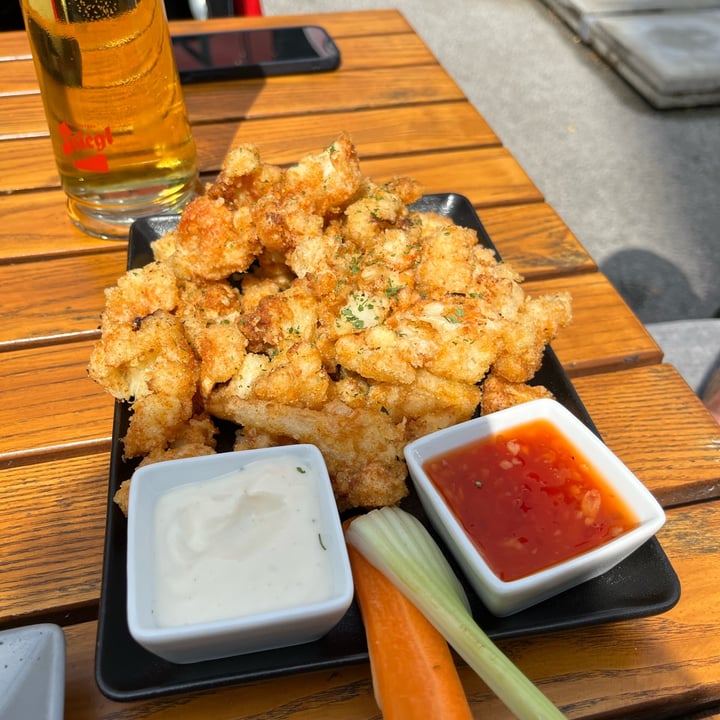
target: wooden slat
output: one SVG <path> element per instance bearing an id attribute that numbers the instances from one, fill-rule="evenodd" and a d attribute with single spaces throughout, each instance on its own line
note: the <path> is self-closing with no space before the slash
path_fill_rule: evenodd
<path id="1" fill-rule="evenodd" d="M 715 630 L 715 619 L 720 612 L 720 595 L 715 590 L 716 578 L 715 561 L 720 548 L 720 524 L 714 521 L 720 509 L 719 501 L 671 510 L 659 538 L 680 578 L 683 594 L 677 606 L 664 614 L 637 620 L 498 642 L 502 650 L 571 718 L 653 718 L 688 717 L 688 709 L 713 702 L 720 692 L 720 636 Z M 328 717 L 367 720 L 379 717 L 366 664 L 325 672 L 295 675 L 278 682 L 271 681 L 201 693 L 173 695 L 160 702 L 115 703 L 101 696 L 93 677 L 95 623 L 89 623 L 66 628 L 68 651 L 65 716 L 78 720 L 156 718 L 232 720 L 240 707 L 246 717 L 280 717 L 291 720 L 323 720 Z M 485 685 L 464 665 L 459 670 L 475 717 L 509 720 L 512 716 L 488 691 Z"/>
<path id="2" fill-rule="evenodd" d="M 274 164 L 287 165 L 298 162 L 304 155 L 316 153 L 331 143 L 333 139 L 343 131 L 349 132 L 358 151 L 362 168 L 369 159 L 381 157 L 395 157 L 401 173 L 404 155 L 499 146 L 501 142 L 486 122 L 469 103 L 463 101 L 401 107 L 326 113 L 285 118 L 267 118 L 223 125 L 196 125 L 194 131 L 203 172 L 217 172 L 228 149 L 243 143 L 257 144 L 264 161 Z"/>
<path id="3" fill-rule="evenodd" d="M 341 54 L 341 69 L 345 71 L 369 68 L 375 68 L 379 65 L 390 67 L 405 67 L 415 65 L 428 65 L 437 63 L 435 56 L 417 35 L 410 33 L 386 34 L 379 35 L 361 35 L 345 38 L 338 38 L 336 42 Z"/>
<path id="4" fill-rule="evenodd" d="M 464 99 L 463 93 L 440 65 L 425 65 L 416 67 L 383 67 L 354 71 L 278 77 L 261 80 L 230 80 L 219 83 L 185 86 L 185 97 L 188 111 L 194 122 L 206 122 L 220 120 L 276 116 L 303 115 L 327 110 L 327 95 L 335 96 L 334 111 L 397 106 L 412 103 L 438 102 Z"/>
<path id="5" fill-rule="evenodd" d="M 85 234 L 71 223 L 66 211 L 66 197 L 60 189 L 43 192 L 31 192 L 8 194 L 0 194 L 0 217 L 4 218 L 0 226 L 0 263 L 6 263 L 58 256 L 75 255 L 79 253 L 99 253 L 113 251 L 127 247 L 127 241 L 98 239 Z"/>
<path id="6" fill-rule="evenodd" d="M 0 535 L 0 555 L 3 559 L 0 589 L 0 625 L 32 622 L 35 616 L 58 622 L 67 608 L 78 611 L 85 606 L 90 614 L 96 617 L 101 577 L 109 466 L 109 452 L 46 463 L 39 463 L 0 470 L 0 505 L 3 509 L 3 531 Z"/>
<path id="7" fill-rule="evenodd" d="M 338 99 L 333 105 L 335 111 L 344 111 L 404 105 L 408 103 L 426 103 L 464 100 L 462 91 L 439 65 L 396 67 L 277 77 L 262 79 L 234 80 L 185 86 L 184 92 L 188 112 L 194 123 L 299 115 L 327 111 L 327 95 Z M 0 139 L 31 136 L 47 132 L 47 124 L 39 94 L 6 96 L 3 100 L 3 112 L 0 118 Z"/>
<path id="8" fill-rule="evenodd" d="M 574 378 L 574 384 L 581 398 L 589 409 L 603 439 L 648 487 L 663 505 L 667 506 L 720 497 L 720 428 L 676 369 L 666 363 L 607 375 L 603 374 Z"/>
<path id="9" fill-rule="evenodd" d="M 98 255 L 88 255 L 56 260 L 16 265 L 0 265 L 0 285 L 3 289 L 3 302 L 0 308 L 0 351 L 33 344 L 46 344 L 85 335 L 89 338 L 97 337 L 101 311 L 104 306 L 104 289 L 114 285 L 126 268 L 126 253 L 124 249 L 117 252 Z"/>
<path id="10" fill-rule="evenodd" d="M 344 130 L 351 133 L 362 161 L 373 157 L 499 145 L 498 138 L 474 108 L 466 101 L 426 105 L 418 121 L 418 107 L 402 107 L 389 111 L 385 109 L 300 116 L 289 118 L 268 118 L 237 123 L 216 123 L 195 126 L 193 132 L 198 150 L 198 164 L 202 173 L 217 173 L 229 149 L 243 143 L 257 144 L 264 162 L 286 165 L 297 162 L 307 154 L 319 152 Z M 5 142 L 2 146 L 3 152 L 0 156 L 0 192 L 60 187 L 49 136 Z M 31 165 L 26 161 L 29 156 L 37 158 Z"/>
<path id="11" fill-rule="evenodd" d="M 527 203 L 542 200 L 542 195 L 506 148 L 485 148 L 392 158 L 372 159 L 363 163 L 363 170 L 369 176 L 379 181 L 386 181 L 399 174 L 411 176 L 421 183 L 427 193 L 444 192 L 455 192 L 466 196 L 476 208 L 491 206 Z"/>
<path id="12" fill-rule="evenodd" d="M 111 397 L 87 377 L 86 370 L 92 343 L 80 342 L 11 352 L 2 354 L 2 373 L 0 377 L 0 392 L 4 405 L 3 430 L 0 436 L 0 468 L 27 462 L 29 456 L 39 459 L 81 455 L 108 448 L 112 429 L 113 402 Z"/>
<path id="13" fill-rule="evenodd" d="M 2 33 L 2 44 L 0 44 L 0 61 L 6 62 L 30 59 L 31 57 L 30 47 L 25 30 L 18 30 L 16 31 L 7 31 Z"/>
<path id="14" fill-rule="evenodd" d="M 503 207 L 492 207 L 481 209 L 479 213 L 481 221 L 504 261 L 510 263 L 528 279 L 546 278 L 571 272 L 578 273 L 597 271 L 596 264 L 552 207 L 543 202 L 538 204 Z"/>
<path id="15" fill-rule="evenodd" d="M 640 365 L 660 362 L 662 358 L 661 350 L 609 281 L 600 272 L 524 283 L 529 295 L 566 291 L 570 291 L 573 301 L 573 322 L 562 330 L 552 345 L 571 377 Z"/>
<path id="16" fill-rule="evenodd" d="M 125 268 L 124 251 L 13 266 L 0 266 L 0 281 L 4 281 L 5 299 L 1 311 L 0 350 L 11 350 L 25 346 L 97 337 L 99 317 L 104 305 L 103 289 L 114 284 Z M 599 272 L 540 281 L 525 282 L 524 286 L 528 294 L 533 295 L 569 290 L 573 298 L 574 321 L 562 331 L 552 345 L 570 374 L 575 376 L 660 361 L 661 350 L 607 280 Z M 585 328 L 593 326 L 598 313 L 604 313 L 609 319 L 600 331 L 588 333 Z"/>
<path id="17" fill-rule="evenodd" d="M 28 57 L 23 59 L 19 59 L 12 61 L 11 72 L 3 73 L 0 79 L 0 97 L 12 94 L 38 94 L 38 88 L 37 78 L 32 58 Z"/>
<path id="18" fill-rule="evenodd" d="M 239 718 L 299 720 L 325 720 L 329 718 L 347 720 L 367 720 L 379 718 L 377 706 L 373 698 L 368 666 L 364 664 L 314 673 L 291 675 L 278 682 L 263 682 L 252 685 L 198 693 L 172 695 L 156 701 L 118 703 L 104 697 L 97 688 L 92 671 L 94 662 L 96 623 L 88 623 L 64 629 L 67 643 L 67 664 L 65 717 L 80 720 L 167 720 L 175 719 L 216 720 L 235 720 Z"/>
<path id="19" fill-rule="evenodd" d="M 23 529 L 0 536 L 0 556 L 10 558 L 0 586 L 0 625 L 21 617 L 32 617 L 43 612 L 60 613 L 65 605 L 94 606 L 98 599 L 102 555 L 101 542 L 107 496 L 108 452 L 44 462 L 42 456 L 31 464 L 0 468 L 0 505 L 3 509 L 3 527 Z M 628 371 L 581 378 L 576 381 L 577 390 L 607 444 L 639 477 L 664 506 L 668 506 L 720 497 L 720 427 L 701 409 L 699 400 L 671 366 L 659 365 Z M 104 403 L 88 409 L 98 427 L 108 426 L 113 408 Z M 53 558 L 53 572 L 37 582 L 47 558 L 47 548 L 63 544 L 68 552 Z M 674 407 L 666 407 L 667 397 L 677 398 Z M 47 413 L 53 413 L 53 402 L 47 402 Z M 50 433 L 44 420 L 45 434 Z"/>

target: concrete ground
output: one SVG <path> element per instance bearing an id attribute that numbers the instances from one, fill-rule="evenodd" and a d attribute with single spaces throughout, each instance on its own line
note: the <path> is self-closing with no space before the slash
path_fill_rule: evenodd
<path id="1" fill-rule="evenodd" d="M 446 68 L 642 320 L 648 322 L 713 316 L 720 304 L 720 107 L 656 111 L 539 0 L 274 0 L 262 0 L 265 15 L 398 7 Z"/>

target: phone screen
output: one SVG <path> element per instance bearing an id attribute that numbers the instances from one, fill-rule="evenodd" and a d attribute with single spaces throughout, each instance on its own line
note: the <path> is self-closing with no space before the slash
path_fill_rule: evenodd
<path id="1" fill-rule="evenodd" d="M 285 72 L 308 72 L 335 68 L 339 61 L 339 53 L 331 39 L 322 28 L 310 26 L 207 33 L 192 35 L 177 35 L 173 37 L 173 46 L 178 69 L 182 76 L 219 76 L 223 74 L 228 77 L 277 74 Z"/>

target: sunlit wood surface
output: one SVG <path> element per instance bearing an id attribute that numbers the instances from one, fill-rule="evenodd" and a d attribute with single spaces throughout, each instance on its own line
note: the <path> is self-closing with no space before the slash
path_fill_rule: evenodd
<path id="1" fill-rule="evenodd" d="M 667 613 L 646 618 L 499 642 L 503 650 L 572 718 L 688 718 L 720 701 L 720 595 L 717 591 L 720 544 L 720 429 L 673 367 L 663 363 L 660 349 L 499 138 L 399 13 L 389 10 L 281 18 L 272 17 L 172 23 L 175 31 L 304 23 L 323 24 L 334 36 L 344 57 L 337 73 L 189 86 L 185 89 L 204 177 L 213 177 L 230 146 L 253 141 L 268 162 L 288 164 L 325 146 L 343 129 L 353 134 L 365 173 L 380 181 L 404 174 L 420 179 L 428 192 L 455 192 L 469 198 L 501 256 L 522 272 L 529 293 L 566 290 L 573 294 L 574 320 L 553 345 L 604 440 L 667 508 L 668 521 L 658 537 L 682 583 L 681 601 Z M 76 230 L 67 219 L 25 33 L 5 33 L 0 44 L 0 391 L 4 406 L 0 444 L 0 628 L 46 621 L 62 624 L 67 642 L 66 718 L 85 720 L 145 718 L 217 719 L 268 718 L 367 720 L 380 717 L 366 664 L 235 687 L 131 703 L 116 703 L 101 695 L 94 678 L 95 635 L 101 580 L 113 400 L 87 378 L 86 368 L 104 300 L 103 291 L 125 270 L 126 243 L 93 239 Z M 474 674 L 461 665 L 461 673 L 476 718 L 509 717 Z"/>

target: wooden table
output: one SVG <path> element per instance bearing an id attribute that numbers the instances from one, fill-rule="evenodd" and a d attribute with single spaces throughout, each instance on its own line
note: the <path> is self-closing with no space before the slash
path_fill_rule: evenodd
<path id="1" fill-rule="evenodd" d="M 330 74 L 192 86 L 185 89 L 204 175 L 214 176 L 227 149 L 238 142 L 254 141 L 269 162 L 288 163 L 325 146 L 343 129 L 350 131 L 360 151 L 365 173 L 380 181 L 405 173 L 423 182 L 428 192 L 458 192 L 470 198 L 501 254 L 525 275 L 530 292 L 565 288 L 574 295 L 575 321 L 553 345 L 606 442 L 638 475 L 667 509 L 668 522 L 658 536 L 680 579 L 683 597 L 670 612 L 647 618 L 500 642 L 502 649 L 572 718 L 686 717 L 720 702 L 720 595 L 717 591 L 720 543 L 720 429 L 672 366 L 663 364 L 659 348 L 509 152 L 398 12 L 374 11 L 299 17 L 212 20 L 216 27 L 276 25 L 303 21 L 322 24 L 334 35 L 343 54 L 342 69 Z M 103 304 L 103 291 L 124 271 L 126 244 L 97 240 L 81 234 L 67 221 L 25 33 L 3 34 L 0 69 L 0 389 L 3 411 L 0 439 L 0 628 L 51 620 L 63 626 L 67 641 L 66 718 L 378 718 L 367 664 L 150 701 L 116 703 L 102 696 L 94 680 L 94 649 L 101 574 L 113 401 L 86 377 L 86 366 Z M 507 713 L 465 666 L 460 670 L 477 718 L 504 718 Z M 173 29 L 196 30 L 201 24 L 188 22 Z"/>

